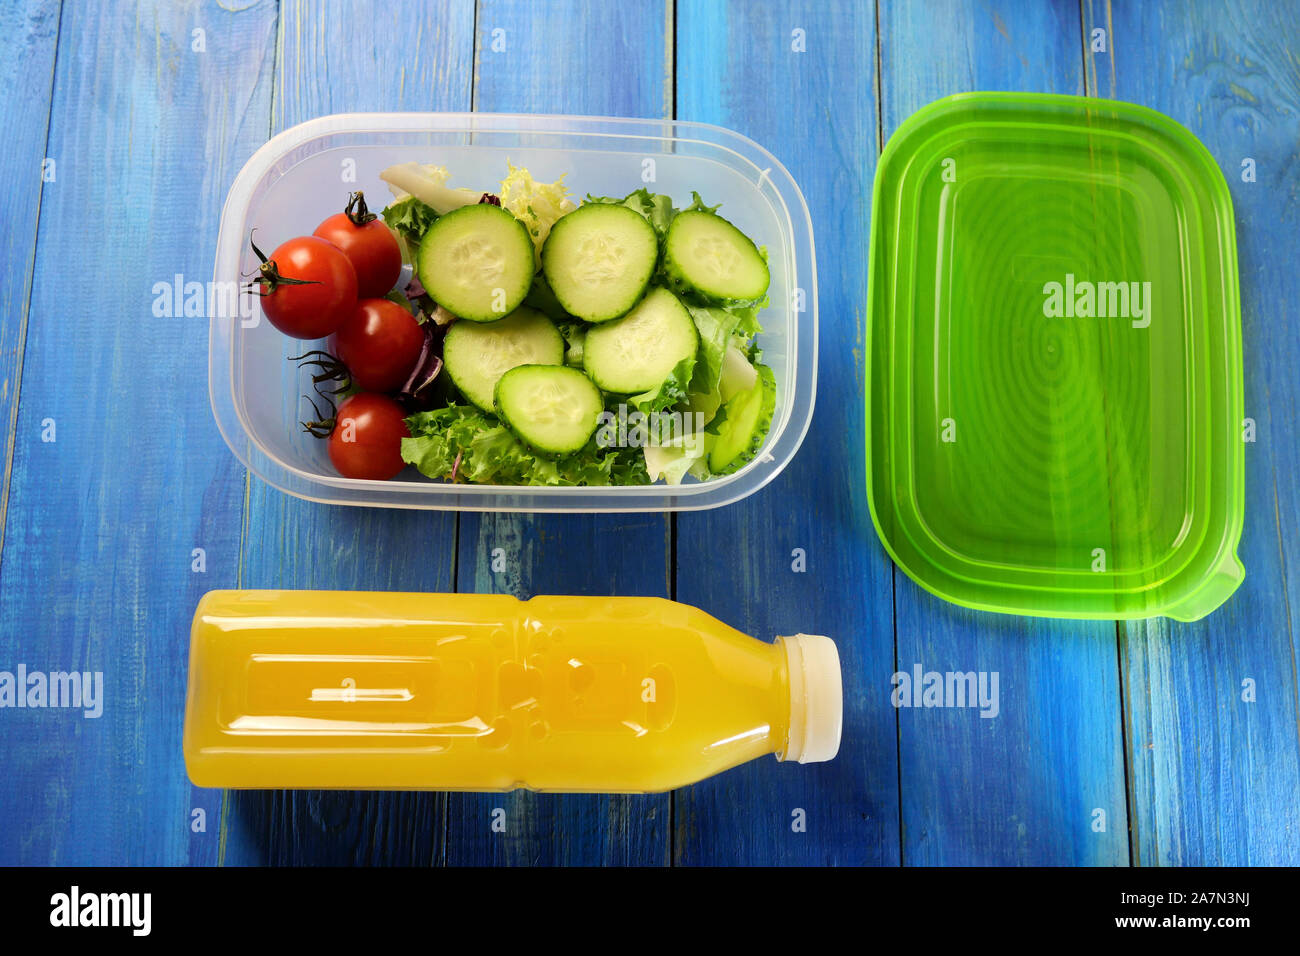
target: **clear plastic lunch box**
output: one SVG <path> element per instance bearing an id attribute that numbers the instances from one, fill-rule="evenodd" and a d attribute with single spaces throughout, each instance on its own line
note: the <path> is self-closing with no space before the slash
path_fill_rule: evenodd
<path id="1" fill-rule="evenodd" d="M 303 396 L 312 394 L 310 376 L 288 357 L 325 345 L 286 338 L 265 320 L 256 296 L 223 294 L 211 317 L 209 382 L 212 407 L 221 433 L 240 461 L 269 484 L 295 496 L 325 503 L 404 508 L 568 512 L 696 510 L 721 506 L 748 496 L 772 480 L 791 460 L 808 429 L 814 406 L 817 346 L 817 294 L 811 221 L 802 194 L 789 173 L 771 154 L 748 138 L 719 127 L 682 121 L 471 113 L 353 113 L 306 121 L 275 136 L 252 156 L 235 179 L 224 206 L 218 237 L 213 288 L 229 291 L 258 266 L 248 240 L 255 229 L 259 246 L 266 252 L 293 236 L 309 234 L 324 218 L 342 209 L 349 191 L 362 189 L 376 212 L 392 197 L 378 173 L 389 165 L 412 161 L 444 165 L 452 175 L 449 185 L 492 191 L 507 171 L 507 161 L 526 167 L 540 182 L 564 177 L 576 202 L 586 195 L 624 195 L 643 186 L 687 206 L 694 190 L 768 251 L 771 275 L 770 304 L 760 317 L 764 330 L 758 341 L 778 385 L 773 423 L 760 455 L 737 473 L 703 482 L 607 487 L 490 486 L 430 481 L 410 467 L 392 481 L 349 480 L 334 472 L 324 442 L 304 432 L 298 423 L 312 413 Z"/>

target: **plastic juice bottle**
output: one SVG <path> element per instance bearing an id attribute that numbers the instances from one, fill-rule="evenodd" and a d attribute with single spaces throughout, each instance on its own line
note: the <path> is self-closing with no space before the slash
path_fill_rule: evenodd
<path id="1" fill-rule="evenodd" d="M 525 602 L 499 595 L 283 591 L 213 591 L 200 600 L 193 623 L 184 746 L 189 777 L 197 786 L 235 788 L 532 790 L 578 792 L 655 792 L 686 785 L 767 753 L 798 763 L 831 759 L 838 750 L 841 725 L 841 680 L 837 650 L 826 637 L 801 635 L 764 644 L 692 607 L 657 598 L 537 597 Z"/>

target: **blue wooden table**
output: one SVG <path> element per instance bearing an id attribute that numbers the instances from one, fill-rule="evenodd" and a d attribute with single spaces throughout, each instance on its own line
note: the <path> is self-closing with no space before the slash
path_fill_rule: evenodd
<path id="1" fill-rule="evenodd" d="M 6 0 L 0 8 L 0 455 L 0 671 L 102 671 L 102 716 L 63 709 L 0 709 L 0 863 L 115 864 L 385 863 L 1300 864 L 1300 726 L 1293 605 L 1300 601 L 1297 415 L 1300 394 L 1300 9 L 1290 2 L 1109 2 L 716 0 L 193 3 Z M 802 450 L 780 479 L 744 502 L 706 513 L 590 517 L 398 512 L 327 507 L 289 498 L 248 475 L 221 441 L 207 403 L 207 320 L 153 314 L 154 283 L 210 278 L 220 206 L 237 169 L 274 132 L 341 110 L 466 110 L 676 117 L 728 126 L 766 145 L 801 183 L 816 229 L 822 329 L 816 417 Z M 1199 136 L 1225 170 L 1236 208 L 1243 299 L 1247 412 L 1256 426 L 1247 454 L 1246 582 L 1227 606 L 1200 623 L 1067 623 L 979 614 L 939 602 L 894 569 L 870 527 L 862 465 L 865 264 L 872 176 L 883 141 L 913 110 L 942 95 L 976 88 L 1051 91 L 1128 99 L 1165 111 Z M 199 595 L 219 586 L 638 594 L 678 597 L 762 638 L 801 630 L 836 637 L 846 669 L 845 744 L 835 762 L 799 767 L 766 759 L 673 794 L 641 797 L 204 791 L 189 786 L 180 749 L 189 621 Z M 890 675 L 914 667 L 1000 673 L 1000 713 L 892 707 Z M 492 549 L 506 549 L 508 572 L 491 573 Z M 492 830 L 493 809 L 506 810 L 506 832 Z"/>

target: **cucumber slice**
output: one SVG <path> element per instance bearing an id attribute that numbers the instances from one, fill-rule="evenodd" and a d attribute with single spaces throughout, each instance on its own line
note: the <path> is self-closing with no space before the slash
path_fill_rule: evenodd
<path id="1" fill-rule="evenodd" d="M 710 212 L 686 211 L 676 216 L 670 225 L 665 242 L 664 269 L 671 282 L 710 301 L 721 302 L 757 302 L 766 294 L 770 281 L 768 266 L 752 240 L 724 218 Z"/>
<path id="2" fill-rule="evenodd" d="M 773 374 L 769 368 L 761 364 L 754 367 L 759 377 L 753 387 L 736 394 L 724 407 L 725 417 L 718 425 L 716 439 L 709 454 L 709 468 L 714 474 L 721 475 L 734 472 L 753 459 L 761 448 L 770 426 L 774 411 L 776 390 Z"/>
<path id="3" fill-rule="evenodd" d="M 509 370 L 498 381 L 495 392 L 497 414 L 517 437 L 536 451 L 557 456 L 573 453 L 583 448 L 597 429 L 604 407 L 600 391 L 582 371 L 561 365 L 524 365 Z"/>
<path id="4" fill-rule="evenodd" d="M 551 229 L 542 252 L 542 269 L 552 291 L 565 310 L 575 316 L 591 322 L 609 321 L 627 313 L 643 295 L 657 264 L 659 239 L 654 229 L 644 217 L 625 206 L 595 203 L 582 206 L 560 218 Z"/>
<path id="5" fill-rule="evenodd" d="M 673 293 L 661 287 L 653 287 L 627 316 L 591 327 L 586 334 L 583 352 L 583 366 L 593 382 L 606 391 L 622 394 L 633 394 L 657 388 L 669 378 L 679 363 L 695 356 L 698 346 L 698 333 L 689 313 Z"/>
<path id="6" fill-rule="evenodd" d="M 497 383 L 507 371 L 521 365 L 560 365 L 564 362 L 565 344 L 562 335 L 546 316 L 530 308 L 520 307 L 503 319 L 490 323 L 454 322 L 446 332 L 443 345 L 443 359 L 446 372 L 461 393 L 476 407 L 495 414 L 494 395 Z"/>
<path id="7" fill-rule="evenodd" d="M 484 203 L 460 208 L 440 217 L 426 232 L 419 245 L 417 269 L 420 280 L 434 301 L 459 317 L 478 322 L 499 320 L 515 310 L 529 293 L 534 273 L 534 248 L 526 228 L 507 211 L 497 206 Z"/>

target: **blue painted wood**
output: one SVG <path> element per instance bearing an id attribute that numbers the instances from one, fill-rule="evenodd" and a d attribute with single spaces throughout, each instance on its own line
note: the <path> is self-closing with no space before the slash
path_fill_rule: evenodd
<path id="1" fill-rule="evenodd" d="M 207 863 L 216 860 L 218 795 L 190 790 L 181 754 L 188 628 L 195 603 L 207 588 L 234 586 L 242 495 L 240 471 L 212 424 L 207 395 L 207 319 L 200 317 L 155 316 L 153 283 L 210 279 L 213 242 L 227 182 L 266 130 L 275 9 L 265 5 L 239 11 L 146 3 L 100 6 L 67 4 L 62 15 L 47 153 L 57 160 L 57 180 L 44 188 L 27 329 L 0 589 L 5 664 L 23 662 L 29 669 L 103 672 L 103 715 L 91 720 L 69 709 L 5 711 L 0 753 L 7 781 L 0 794 L 0 859 L 11 864 Z M 193 808 L 206 810 L 205 832 L 191 831 Z M 205 573 L 191 571 L 194 548 L 205 548 Z M 195 29 L 206 30 L 206 52 L 193 51 Z M 24 180 L 34 192 L 36 172 Z"/>
<path id="2" fill-rule="evenodd" d="M 834 762 L 804 766 L 760 760 L 677 794 L 675 860 L 682 864 L 769 863 L 897 864 L 899 856 L 897 764 L 894 715 L 887 698 L 894 657 L 889 562 L 876 544 L 862 483 L 863 414 L 862 387 L 867 219 L 877 146 L 877 119 L 873 85 L 876 41 L 873 9 L 860 3 L 700 2 L 678 5 L 678 118 L 720 124 L 746 134 L 773 152 L 799 182 L 813 216 L 817 257 L 820 339 L 818 398 L 812 427 L 792 465 L 768 487 L 739 503 L 715 511 L 683 514 L 678 517 L 677 597 L 763 639 L 800 632 L 830 635 L 839 646 L 846 689 L 843 747 Z M 807 571 L 796 571 L 795 549 L 803 549 Z M 807 830 L 794 830 L 797 809 Z"/>
<path id="3" fill-rule="evenodd" d="M 4 521 L 12 455 L 28 302 L 35 252 L 40 198 L 45 175 L 57 173 L 57 164 L 51 169 L 46 166 L 46 138 L 53 86 L 53 75 L 60 9 L 60 0 L 33 0 L 0 7 L 0 138 L 7 146 L 0 158 L 0 221 L 9 225 L 0 236 L 0 370 L 0 557 L 3 551 Z"/>
<path id="4" fill-rule="evenodd" d="M 473 47 L 473 2 L 465 0 L 436 8 L 420 3 L 287 2 L 281 6 L 273 133 L 316 116 L 349 111 L 461 111 L 469 109 Z M 240 576 L 242 587 L 326 588 L 439 592 L 453 591 L 456 519 L 453 513 L 350 508 L 315 504 L 290 497 L 251 477 Z M 229 794 L 224 829 L 224 864 L 255 863 L 333 865 L 380 863 L 425 866 L 442 861 L 444 796 L 436 793 L 343 793 L 250 791 Z M 346 197 L 346 185 L 339 183 L 340 204 Z"/>
<path id="5" fill-rule="evenodd" d="M 542 4 L 479 0 L 474 105 L 480 111 L 662 116 L 671 97 L 669 10 L 661 1 L 594 5 L 567 0 Z M 669 595 L 669 521 L 665 516 L 517 515 L 461 515 L 457 590 L 532 595 L 541 593 Z M 669 861 L 669 796 L 558 796 L 519 792 L 503 795 L 449 795 L 447 864 L 529 863 L 552 864 L 659 864 Z M 508 571 L 492 574 L 490 556 L 493 548 L 503 548 Z M 506 810 L 504 834 L 490 829 L 493 808 Z M 581 183 L 569 184 L 581 195 Z"/>
<path id="6" fill-rule="evenodd" d="M 1017 864 L 1124 864 L 1128 862 L 1125 789 L 1115 627 L 1109 622 L 1075 623 L 988 614 L 957 608 L 927 594 L 897 569 L 894 576 L 898 670 L 909 672 L 918 664 L 928 671 L 989 672 L 999 674 L 1000 714 L 987 720 L 971 709 L 899 709 L 898 716 L 904 864 L 924 865 Z M 1083 93 L 1079 8 L 1070 4 L 951 2 L 882 5 L 880 23 L 882 131 L 885 138 L 916 109 L 941 96 L 976 88 Z M 887 693 L 889 675 L 876 675 L 878 693 Z"/>
<path id="7" fill-rule="evenodd" d="M 1296 414 L 1300 399 L 1296 370 L 1300 355 L 1300 296 L 1297 175 L 1300 137 L 1300 31 L 1295 9 L 1268 1 L 1211 5 L 1164 2 L 1114 6 L 1085 3 L 1086 31 L 1106 30 L 1108 53 L 1090 53 L 1091 91 L 1161 109 L 1196 134 L 1220 163 L 1232 194 L 1236 219 L 1243 314 L 1246 414 L 1257 422 L 1256 442 L 1246 445 L 1246 521 L 1239 555 L 1246 569 L 1246 580 L 1227 605 L 1195 625 L 1161 621 L 1126 625 L 1125 677 L 1134 862 L 1167 865 L 1300 864 L 1300 709 L 1297 705 L 1297 633 L 1292 609 L 1300 605 L 1300 571 L 1297 567 L 1300 501 Z M 1243 181 L 1243 159 L 1255 161 L 1255 182 Z M 1254 686 L 1254 702 L 1243 699 L 1248 679 Z"/>
<path id="8" fill-rule="evenodd" d="M 0 9 L 0 173 L 4 281 L 0 286 L 0 431 L 12 463 L 0 561 L 0 668 L 103 670 L 107 705 L 99 720 L 56 709 L 0 711 L 0 863 L 549 862 L 1125 862 L 1123 750 L 1127 746 L 1134 863 L 1300 863 L 1300 767 L 1292 608 L 1297 594 L 1296 301 L 1297 27 L 1278 4 L 1083 6 L 1083 22 L 1073 4 L 880 4 L 880 114 L 876 114 L 873 12 L 851 4 L 526 5 L 488 2 L 450 6 L 286 4 L 279 28 L 273 4 L 238 11 L 142 1 L 103 10 L 33 1 Z M 251 481 L 212 429 L 206 394 L 206 321 L 153 316 L 153 282 L 209 277 L 219 207 L 235 171 L 271 130 L 336 109 L 463 108 L 473 99 L 479 108 L 660 115 L 672 109 L 674 47 L 678 115 L 728 124 L 772 148 L 805 189 L 821 245 L 822 381 L 813 433 L 785 476 L 743 505 L 678 519 L 677 580 L 672 582 L 671 523 L 660 517 L 462 516 L 416 515 L 311 507 Z M 866 519 L 860 456 L 865 235 L 878 122 L 885 136 L 914 109 L 940 94 L 977 87 L 1083 91 L 1082 62 L 1091 92 L 1145 102 L 1186 123 L 1223 164 L 1236 202 L 1245 322 L 1248 410 L 1259 430 L 1247 453 L 1246 583 L 1228 605 L 1201 624 L 1125 626 L 1119 659 L 1110 625 L 1060 625 L 964 613 L 923 594 L 891 568 Z M 842 756 L 822 768 L 755 763 L 668 799 L 336 793 L 238 795 L 204 791 L 188 787 L 179 750 L 188 619 L 201 592 L 234 584 L 656 594 L 670 592 L 762 637 L 804 628 L 836 636 L 845 656 L 848 724 Z M 889 673 L 917 662 L 930 669 L 999 670 L 1002 716 L 993 721 L 954 711 L 891 712 Z M 1080 40 L 1102 27 L 1115 54 L 1080 56 Z M 57 178 L 37 192 L 39 159 L 55 157 Z M 489 832 L 491 807 L 508 808 L 506 835 Z M 789 832 L 790 809 L 806 809 L 808 832 Z M 792 29 L 804 29 L 808 53 L 788 55 Z M 1107 833 L 1090 831 L 1092 808 L 1107 808 Z M 793 547 L 806 549 L 808 572 L 789 571 Z M 491 548 L 506 549 L 507 572 L 491 573 Z M 1240 181 L 1242 157 L 1257 160 L 1257 182 Z M 207 810 L 207 832 L 191 832 L 191 809 Z M 204 547 L 206 572 L 191 572 L 192 548 Z M 490 50 L 495 28 L 506 29 L 506 53 Z M 39 237 L 12 225 L 32 220 L 40 203 Z M 44 419 L 55 420 L 56 442 L 39 441 Z M 205 53 L 193 52 L 194 28 L 205 29 Z M 1254 680 L 1256 702 L 1240 699 L 1244 679 Z M 1128 739 L 1118 729 L 1122 686 Z"/>

